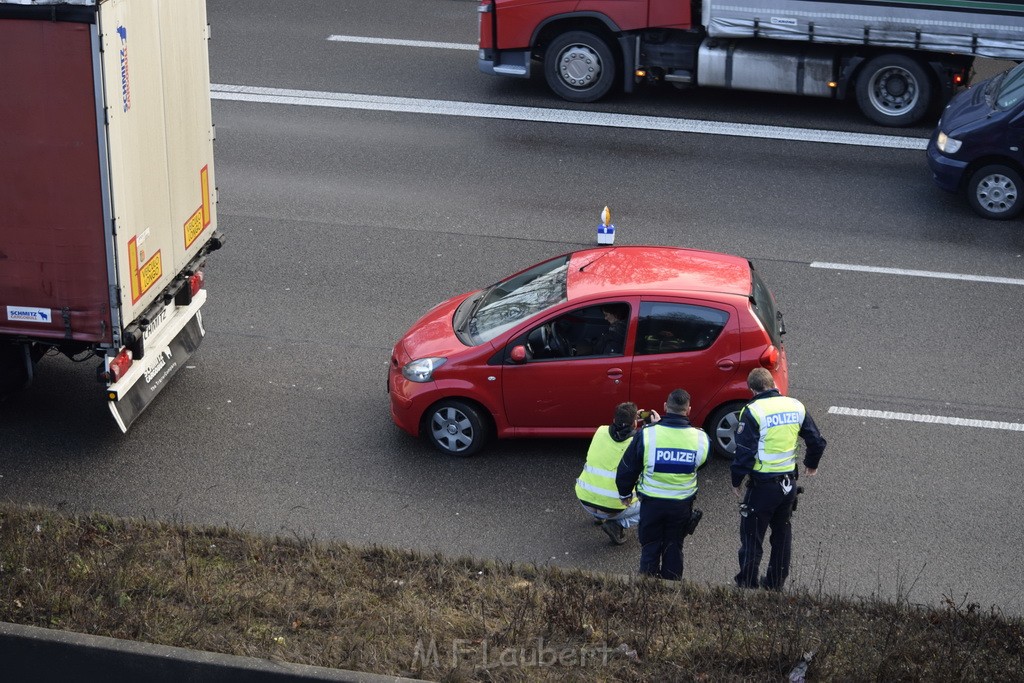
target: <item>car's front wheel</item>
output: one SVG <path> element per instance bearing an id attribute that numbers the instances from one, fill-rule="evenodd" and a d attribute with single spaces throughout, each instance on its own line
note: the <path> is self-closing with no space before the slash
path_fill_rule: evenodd
<path id="1" fill-rule="evenodd" d="M 734 457 L 736 445 L 735 440 L 736 432 L 739 422 L 739 413 L 747 403 L 741 402 L 731 402 L 721 406 L 711 413 L 705 423 L 705 430 L 708 434 L 711 442 L 711 450 L 716 455 L 730 460 Z"/>
<path id="2" fill-rule="evenodd" d="M 433 406 L 426 416 L 424 434 L 436 448 L 447 454 L 462 457 L 470 457 L 479 452 L 490 436 L 490 424 L 478 408 L 466 402 L 453 399 L 446 399 Z"/>
<path id="3" fill-rule="evenodd" d="M 981 216 L 988 219 L 1007 220 L 1018 216 L 1024 208 L 1024 202 L 1019 195 L 1024 189 L 1020 174 L 1010 167 L 1000 164 L 993 164 L 982 167 L 971 175 L 967 188 L 967 197 L 972 208 Z"/>

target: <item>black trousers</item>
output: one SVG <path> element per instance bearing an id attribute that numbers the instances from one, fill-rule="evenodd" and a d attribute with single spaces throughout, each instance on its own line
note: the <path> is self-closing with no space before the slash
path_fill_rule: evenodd
<path id="1" fill-rule="evenodd" d="M 641 499 L 638 539 L 642 547 L 639 573 L 674 580 L 680 580 L 683 572 L 683 556 L 682 547 L 686 529 L 692 513 L 693 495 L 685 501 L 645 497 Z"/>
<path id="2" fill-rule="evenodd" d="M 758 588 L 758 574 L 763 553 L 763 543 L 766 532 L 770 529 L 770 557 L 762 587 L 779 591 L 788 576 L 791 556 L 792 536 L 791 517 L 797 494 L 795 477 L 790 477 L 762 482 L 751 482 L 748 486 L 741 509 L 740 528 L 740 547 L 738 555 L 740 571 L 735 577 L 736 586 Z M 787 493 L 784 487 L 787 481 L 791 488 Z"/>

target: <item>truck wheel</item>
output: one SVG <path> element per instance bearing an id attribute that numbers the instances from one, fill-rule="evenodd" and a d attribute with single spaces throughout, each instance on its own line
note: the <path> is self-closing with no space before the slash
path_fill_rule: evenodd
<path id="1" fill-rule="evenodd" d="M 616 67 L 614 55 L 605 40 L 595 34 L 584 31 L 571 31 L 554 38 L 545 52 L 544 67 L 547 84 L 557 96 L 572 102 L 594 102 L 607 94 L 615 80 Z"/>
<path id="2" fill-rule="evenodd" d="M 440 402 L 431 408 L 427 413 L 424 432 L 432 444 L 444 453 L 461 457 L 469 457 L 479 452 L 490 435 L 489 423 L 475 407 L 463 401 L 448 399 Z"/>
<path id="3" fill-rule="evenodd" d="M 981 167 L 972 174 L 967 186 L 967 197 L 972 208 L 981 216 L 988 219 L 1007 220 L 1018 216 L 1024 208 L 1024 201 L 1019 196 L 1024 187 L 1020 174 L 1008 166 L 997 164 Z"/>
<path id="4" fill-rule="evenodd" d="M 23 344 L 0 344 L 0 399 L 6 399 L 16 394 L 30 385 L 33 377 L 33 365 L 38 360 L 38 356 L 33 354 L 28 346 Z"/>
<path id="5" fill-rule="evenodd" d="M 906 126 L 917 122 L 926 114 L 931 102 L 932 85 L 924 69 L 917 61 L 904 55 L 892 54 L 877 57 L 869 61 L 862 70 L 857 80 L 856 93 L 858 104 L 865 115 L 874 122 L 884 126 Z"/>
<path id="6" fill-rule="evenodd" d="M 736 429 L 739 423 L 739 413 L 746 404 L 745 402 L 733 402 L 722 405 L 710 414 L 705 423 L 705 430 L 710 438 L 712 452 L 717 456 L 732 460 L 735 452 L 735 437 Z"/>

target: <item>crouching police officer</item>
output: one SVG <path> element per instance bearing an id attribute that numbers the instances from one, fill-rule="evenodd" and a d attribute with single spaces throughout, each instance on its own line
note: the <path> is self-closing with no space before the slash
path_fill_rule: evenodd
<path id="1" fill-rule="evenodd" d="M 747 383 L 754 396 L 751 402 L 741 411 L 735 441 L 736 447 L 731 476 L 735 495 L 742 498 L 740 526 L 739 572 L 734 579 L 738 587 L 758 588 L 758 573 L 763 551 L 763 542 L 766 531 L 771 528 L 769 565 L 760 587 L 772 590 L 781 590 L 789 572 L 792 539 L 791 518 L 797 495 L 797 437 L 802 438 L 807 446 L 804 462 L 806 474 L 814 476 L 826 444 L 813 420 L 799 400 L 780 395 L 769 370 L 757 367 L 749 373 Z M 740 487 L 744 478 L 748 478 L 745 496 Z"/>
<path id="2" fill-rule="evenodd" d="M 687 416 L 690 410 L 690 395 L 681 388 L 670 393 L 664 406 L 666 414 L 656 423 L 645 427 L 636 434 L 624 454 L 617 471 L 616 484 L 620 498 L 625 505 L 632 500 L 634 487 L 641 502 L 638 532 L 638 539 L 642 547 L 639 573 L 674 580 L 680 580 L 683 572 L 683 540 L 690 526 L 694 499 L 697 492 L 696 470 L 706 461 L 709 450 L 709 439 L 703 431 L 691 426 Z"/>
<path id="3" fill-rule="evenodd" d="M 628 447 L 635 432 L 639 416 L 637 406 L 631 402 L 618 404 L 612 425 L 598 427 L 589 447 L 584 467 L 576 481 L 575 492 L 582 506 L 595 520 L 616 545 L 624 544 L 627 540 L 625 530 L 637 524 L 639 519 L 639 501 L 622 502 L 619 497 L 615 481 L 617 468 L 624 452 Z M 653 421 L 660 419 L 656 412 L 650 411 L 647 419 Z"/>

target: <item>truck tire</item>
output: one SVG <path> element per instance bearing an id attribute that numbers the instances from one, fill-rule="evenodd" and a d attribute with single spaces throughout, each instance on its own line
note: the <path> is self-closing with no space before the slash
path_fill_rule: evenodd
<path id="1" fill-rule="evenodd" d="M 705 429 L 710 439 L 712 454 L 732 461 L 735 451 L 735 431 L 739 422 L 739 413 L 747 403 L 739 401 L 724 404 L 711 413 L 705 423 Z"/>
<path id="2" fill-rule="evenodd" d="M 544 71 L 548 85 L 556 95 L 570 102 L 594 102 L 606 95 L 613 85 L 617 71 L 616 61 L 612 50 L 602 37 L 586 31 L 570 31 L 558 36 L 549 44 L 544 57 Z"/>
<path id="3" fill-rule="evenodd" d="M 427 411 L 422 431 L 430 442 L 443 453 L 460 457 L 469 457 L 478 453 L 490 436 L 490 422 L 477 408 L 467 402 L 451 399 L 445 399 L 436 404 Z"/>
<path id="4" fill-rule="evenodd" d="M 872 58 L 864 67 L 857 78 L 856 95 L 859 107 L 868 118 L 881 125 L 895 127 L 912 125 L 921 119 L 930 108 L 932 97 L 932 85 L 924 68 L 916 60 L 901 54 L 891 54 Z"/>
<path id="5" fill-rule="evenodd" d="M 1024 200 L 1019 196 L 1024 189 L 1021 175 L 1011 167 L 1000 164 L 992 164 L 980 168 L 971 175 L 966 188 L 968 201 L 976 213 L 985 218 L 999 220 L 1009 220 L 1019 215 L 1024 207 Z"/>
<path id="6" fill-rule="evenodd" d="M 38 358 L 32 358 L 28 347 L 22 344 L 5 344 L 0 344 L 0 399 L 6 399 L 28 387 L 32 380 L 34 362 Z"/>

